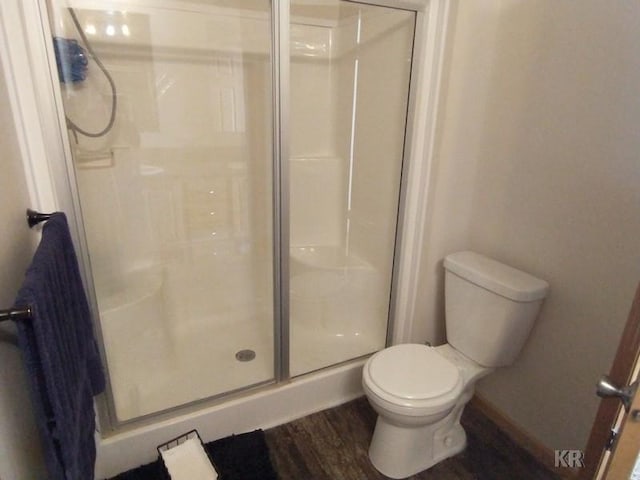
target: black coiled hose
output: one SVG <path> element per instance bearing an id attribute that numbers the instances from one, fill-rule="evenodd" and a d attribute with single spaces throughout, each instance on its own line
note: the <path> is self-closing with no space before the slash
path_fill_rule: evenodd
<path id="1" fill-rule="evenodd" d="M 95 62 L 104 74 L 110 85 L 112 93 L 112 97 L 111 112 L 109 120 L 106 126 L 98 132 L 90 132 L 83 129 L 73 122 L 69 117 L 65 115 L 68 128 L 71 129 L 74 134 L 80 134 L 84 136 L 94 138 L 101 137 L 108 133 L 112 128 L 115 121 L 117 105 L 117 92 L 115 84 L 111 76 L 106 68 L 102 63 L 99 58 L 93 50 L 80 24 L 73 8 L 68 8 L 70 14 L 74 24 L 87 50 Z"/>

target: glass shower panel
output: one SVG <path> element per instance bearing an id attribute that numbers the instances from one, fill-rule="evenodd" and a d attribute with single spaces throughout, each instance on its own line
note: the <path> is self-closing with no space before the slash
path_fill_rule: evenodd
<path id="1" fill-rule="evenodd" d="M 63 100 L 98 309 L 110 383 L 112 406 L 119 422 L 273 380 L 272 182 L 271 7 L 269 0 L 225 1 L 195 1 L 169 0 L 157 3 L 108 1 L 84 2 L 49 0 Z"/>
<path id="2" fill-rule="evenodd" d="M 290 256 L 290 300 L 291 374 L 297 375 L 371 353 L 385 346 L 388 321 L 396 233 L 415 20 L 414 12 L 337 0 L 315 1 L 293 0 L 291 8 L 291 61 Z"/>

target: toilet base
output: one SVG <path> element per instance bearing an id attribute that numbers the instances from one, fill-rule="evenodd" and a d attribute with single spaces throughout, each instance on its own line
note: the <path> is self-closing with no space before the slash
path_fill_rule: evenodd
<path id="1" fill-rule="evenodd" d="M 374 467 L 380 472 L 388 477 L 395 479 L 405 478 L 427 469 L 439 462 L 464 450 L 466 446 L 466 434 L 459 422 L 460 412 L 455 409 L 448 416 L 434 424 L 409 428 L 405 426 L 397 426 L 381 416 L 378 417 L 374 433 L 369 450 L 369 457 Z"/>

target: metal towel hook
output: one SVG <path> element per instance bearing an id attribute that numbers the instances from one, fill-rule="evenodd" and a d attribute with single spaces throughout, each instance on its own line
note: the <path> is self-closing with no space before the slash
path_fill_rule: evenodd
<path id="1" fill-rule="evenodd" d="M 51 218 L 52 214 L 44 214 L 31 209 L 26 209 L 27 222 L 30 228 L 31 228 L 38 224 Z"/>

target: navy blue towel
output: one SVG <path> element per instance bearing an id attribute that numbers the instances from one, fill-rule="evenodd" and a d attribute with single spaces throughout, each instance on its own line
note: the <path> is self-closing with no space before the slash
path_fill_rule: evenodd
<path id="1" fill-rule="evenodd" d="M 94 437 L 95 424 L 93 396 L 104 390 L 105 379 L 92 327 L 89 308 L 81 280 L 79 269 L 66 218 L 63 213 L 56 213 L 44 225 L 41 240 L 15 302 L 16 306 L 31 306 L 33 319 L 17 322 L 19 341 L 28 374 L 36 420 L 42 438 L 44 454 L 50 480 L 93 480 L 96 451 Z"/>

